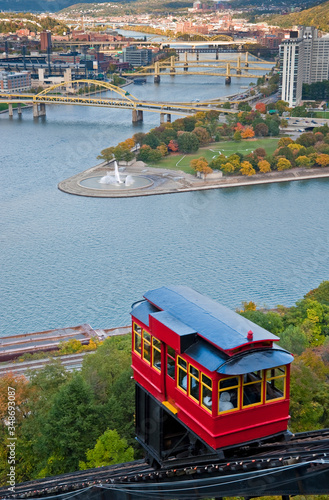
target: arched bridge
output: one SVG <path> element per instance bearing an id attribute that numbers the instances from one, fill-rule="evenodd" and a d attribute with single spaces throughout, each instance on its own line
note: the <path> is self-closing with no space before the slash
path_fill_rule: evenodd
<path id="1" fill-rule="evenodd" d="M 167 114 L 167 121 L 171 121 L 171 115 L 185 115 L 192 114 L 198 111 L 209 111 L 214 108 L 222 113 L 234 113 L 236 110 L 224 109 L 220 108 L 221 104 L 226 101 L 200 102 L 195 103 L 189 102 L 160 102 L 144 101 L 137 98 L 125 90 L 110 83 L 83 79 L 61 83 L 47 88 L 36 94 L 0 94 L 0 102 L 4 102 L 9 104 L 9 115 L 13 116 L 13 103 L 18 104 L 18 112 L 21 113 L 21 104 L 32 104 L 34 117 L 45 115 L 45 104 L 77 105 L 103 107 L 127 109 L 132 111 L 132 122 L 143 121 L 143 111 L 147 111 L 160 113 L 160 123 L 164 122 Z M 103 90 L 112 91 L 115 95 L 110 97 L 92 96 L 90 90 L 98 93 Z M 85 92 L 79 95 L 81 89 Z"/>

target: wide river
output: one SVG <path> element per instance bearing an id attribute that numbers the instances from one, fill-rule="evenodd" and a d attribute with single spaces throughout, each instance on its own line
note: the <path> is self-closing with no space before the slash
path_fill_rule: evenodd
<path id="1" fill-rule="evenodd" d="M 254 300 L 260 305 L 274 306 L 279 303 L 290 305 L 329 276 L 328 248 L 329 244 L 328 210 L 329 206 L 329 180 L 320 180 L 126 199 L 107 199 L 87 198 L 65 194 L 57 189 L 58 182 L 95 164 L 100 150 L 133 135 L 138 130 L 146 131 L 159 124 L 159 115 L 144 112 L 144 123 L 132 126 L 130 112 L 86 107 L 48 105 L 46 119 L 33 120 L 32 110 L 24 110 L 21 118 L 9 119 L 7 114 L 0 114 L 1 168 L 1 230 L 0 235 L 1 285 L 0 336 L 87 323 L 96 328 L 106 328 L 128 324 L 131 303 L 142 298 L 144 291 L 167 284 L 186 284 L 234 309 L 240 306 L 242 301 Z M 182 76 L 178 77 L 162 77 L 160 86 L 154 85 L 151 79 L 146 85 L 126 87 L 130 92 L 144 99 L 173 100 L 205 99 L 239 91 L 240 85 L 248 85 L 249 81 L 233 82 L 230 88 L 226 88 L 222 78 Z"/>

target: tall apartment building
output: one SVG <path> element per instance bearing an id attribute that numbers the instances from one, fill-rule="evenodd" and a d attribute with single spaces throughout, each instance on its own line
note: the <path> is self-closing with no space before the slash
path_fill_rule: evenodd
<path id="1" fill-rule="evenodd" d="M 123 62 L 125 62 L 129 63 L 133 66 L 143 66 L 151 63 L 152 61 L 152 50 L 150 49 L 138 49 L 134 46 L 130 46 L 132 47 L 127 47 L 123 48 Z"/>
<path id="2" fill-rule="evenodd" d="M 0 71 L 0 92 L 6 92 L 8 93 L 12 91 L 20 91 L 27 90 L 31 88 L 31 75 L 28 71 L 16 72 L 4 71 Z"/>
<path id="3" fill-rule="evenodd" d="M 303 83 L 313 83 L 329 79 L 329 35 L 321 37 L 318 36 L 318 30 L 313 27 L 302 27 L 299 32 L 295 31 L 290 32 L 290 37 L 282 42 L 279 48 L 280 52 L 281 92 L 281 98 L 292 106 L 299 105 L 302 98 L 302 87 Z"/>

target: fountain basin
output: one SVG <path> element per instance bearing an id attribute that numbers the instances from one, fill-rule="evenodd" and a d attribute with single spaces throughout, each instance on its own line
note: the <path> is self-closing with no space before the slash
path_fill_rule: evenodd
<path id="1" fill-rule="evenodd" d="M 133 182 L 132 184 L 128 186 L 124 183 L 127 176 L 121 175 L 120 177 L 123 183 L 118 183 L 110 184 L 100 183 L 100 180 L 105 176 L 97 176 L 89 177 L 80 181 L 79 185 L 86 188 L 91 189 L 106 191 L 116 191 L 120 190 L 125 191 L 138 189 L 142 189 L 150 186 L 154 183 L 152 180 L 144 176 L 131 175 Z"/>

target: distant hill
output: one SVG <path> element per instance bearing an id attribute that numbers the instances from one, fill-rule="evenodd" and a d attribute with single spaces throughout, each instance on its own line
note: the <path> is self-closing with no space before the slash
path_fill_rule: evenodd
<path id="1" fill-rule="evenodd" d="M 117 4 L 117 8 L 120 9 L 120 4 L 129 9 L 129 5 L 135 5 L 137 10 L 154 12 L 155 11 L 163 11 L 163 9 L 174 10 L 184 7 L 192 7 L 193 0 L 163 0 L 165 1 L 153 0 L 98 0 L 96 3 L 95 0 L 86 0 L 82 3 L 77 3 L 77 0 L 0 0 L 0 11 L 9 12 L 31 12 L 35 13 L 42 12 L 57 12 L 74 5 L 74 11 L 84 10 L 93 4 L 93 9 L 102 10 L 101 6 L 103 3 L 105 9 L 108 5 L 108 9 L 113 14 L 113 6 Z"/>
<path id="2" fill-rule="evenodd" d="M 0 10 L 4 11 L 29 12 L 56 12 L 61 10 L 69 6 L 76 4 L 78 2 L 75 0 L 0 0 Z M 135 0 L 111 0 L 102 0 L 98 0 L 97 4 L 98 3 L 118 3 L 116 4 L 133 2 Z M 85 0 L 84 3 L 86 4 L 90 3 L 94 3 L 94 0 Z"/>
<path id="3" fill-rule="evenodd" d="M 329 0 L 319 5 L 296 13 L 292 13 L 288 15 L 280 16 L 271 16 L 268 21 L 272 24 L 274 24 L 284 28 L 289 28 L 294 25 L 314 26 L 319 29 L 328 33 L 329 29 Z"/>

